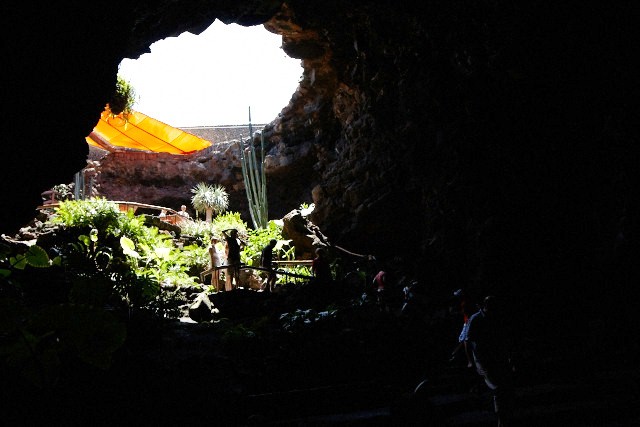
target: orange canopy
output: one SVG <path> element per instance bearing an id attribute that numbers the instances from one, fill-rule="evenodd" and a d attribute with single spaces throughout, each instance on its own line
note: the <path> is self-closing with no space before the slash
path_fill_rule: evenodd
<path id="1" fill-rule="evenodd" d="M 172 127 L 139 112 L 132 111 L 125 120 L 121 114 L 113 117 L 106 109 L 90 135 L 86 137 L 86 141 L 91 145 L 110 151 L 116 151 L 130 149 L 157 152 L 165 152 L 175 154 L 188 154 L 211 146 L 210 142 L 182 130 Z"/>

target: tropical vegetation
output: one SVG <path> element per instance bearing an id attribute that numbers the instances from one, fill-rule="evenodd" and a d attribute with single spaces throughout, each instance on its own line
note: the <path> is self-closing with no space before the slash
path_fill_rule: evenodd
<path id="1" fill-rule="evenodd" d="M 211 222 L 214 213 L 221 213 L 227 210 L 229 203 L 229 196 L 223 185 L 212 185 L 202 182 L 190 190 L 193 194 L 191 201 L 196 212 L 203 212 L 206 216 L 206 222 Z"/>
<path id="2" fill-rule="evenodd" d="M 212 236 L 222 239 L 221 230 L 236 228 L 244 244 L 240 259 L 248 266 L 259 266 L 261 251 L 272 238 L 278 242 L 274 250 L 275 259 L 293 259 L 295 250 L 291 241 L 282 237 L 282 221 L 269 220 L 264 228 L 249 228 L 238 212 L 221 212 L 210 221 L 189 221 L 181 224 L 181 234 L 176 236 L 151 224 L 147 216 L 121 212 L 117 204 L 102 198 L 92 198 L 84 200 L 62 200 L 42 226 L 49 230 L 37 242 L 13 247 L 4 242 L 0 243 L 0 313 L 0 354 L 8 355 L 4 363 L 14 366 L 32 383 L 41 386 L 55 383 L 58 379 L 61 361 L 72 354 L 84 363 L 102 369 L 108 368 L 115 353 L 126 341 L 132 319 L 152 319 L 160 322 L 184 316 L 188 301 L 186 295 L 214 291 L 200 281 L 199 273 L 208 267 L 208 246 Z M 306 267 L 297 267 L 293 272 L 300 277 L 311 275 Z M 296 284 L 279 274 L 279 283 L 285 287 Z"/>

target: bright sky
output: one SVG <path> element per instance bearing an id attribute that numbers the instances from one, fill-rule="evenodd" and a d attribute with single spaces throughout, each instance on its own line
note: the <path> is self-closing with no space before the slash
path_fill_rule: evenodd
<path id="1" fill-rule="evenodd" d="M 303 71 L 300 60 L 288 57 L 281 48 L 281 36 L 268 32 L 263 26 L 243 27 L 236 24 L 225 25 L 217 20 L 199 36 L 188 33 L 158 41 L 150 46 L 151 53 L 145 54 L 136 60 L 125 59 L 120 63 L 119 75 L 133 86 L 137 100 L 133 109 L 175 127 L 205 126 L 248 123 L 248 111 L 251 106 L 251 123 L 268 123 L 275 119 L 280 111 L 286 106 L 297 87 Z"/>

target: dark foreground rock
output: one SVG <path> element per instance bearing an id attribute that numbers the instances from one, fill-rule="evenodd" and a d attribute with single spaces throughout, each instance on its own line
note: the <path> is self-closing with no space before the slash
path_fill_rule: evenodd
<path id="1" fill-rule="evenodd" d="M 211 304 L 220 310 L 214 321 L 162 321 L 141 317 L 130 320 L 127 343 L 116 355 L 109 370 L 93 369 L 73 359 L 63 364 L 59 382 L 46 389 L 32 387 L 28 382 L 7 372 L 3 383 L 4 421 L 11 425 L 113 425 L 184 424 L 301 426 L 344 425 L 403 426 L 407 425 L 478 426 L 495 425 L 490 396 L 476 372 L 446 360 L 456 337 L 449 334 L 458 325 L 442 312 L 425 311 L 413 319 L 350 298 L 336 299 L 332 307 L 300 310 L 317 290 L 303 286 L 295 292 L 268 293 L 242 289 L 210 295 Z M 625 425 L 638 420 L 639 374 L 633 357 L 620 352 L 604 352 L 589 359 L 575 360 L 570 352 L 560 350 L 557 342 L 542 342 L 528 338 L 516 372 L 517 419 L 518 426 L 561 425 Z M 558 347 L 551 353 L 546 346 L 551 344 Z"/>

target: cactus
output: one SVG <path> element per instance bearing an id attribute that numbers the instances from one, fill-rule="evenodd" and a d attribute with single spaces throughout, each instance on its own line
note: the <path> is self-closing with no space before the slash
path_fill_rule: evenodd
<path id="1" fill-rule="evenodd" d="M 261 143 L 260 162 L 258 163 L 253 142 L 253 135 L 252 131 L 250 109 L 249 110 L 249 130 L 250 136 L 248 149 L 245 150 L 244 143 L 241 137 L 238 143 L 243 176 L 251 218 L 255 229 L 262 228 L 267 228 L 268 220 L 268 211 L 266 187 L 266 179 L 264 167 L 264 154 L 265 150 L 263 134 L 261 132 Z"/>

